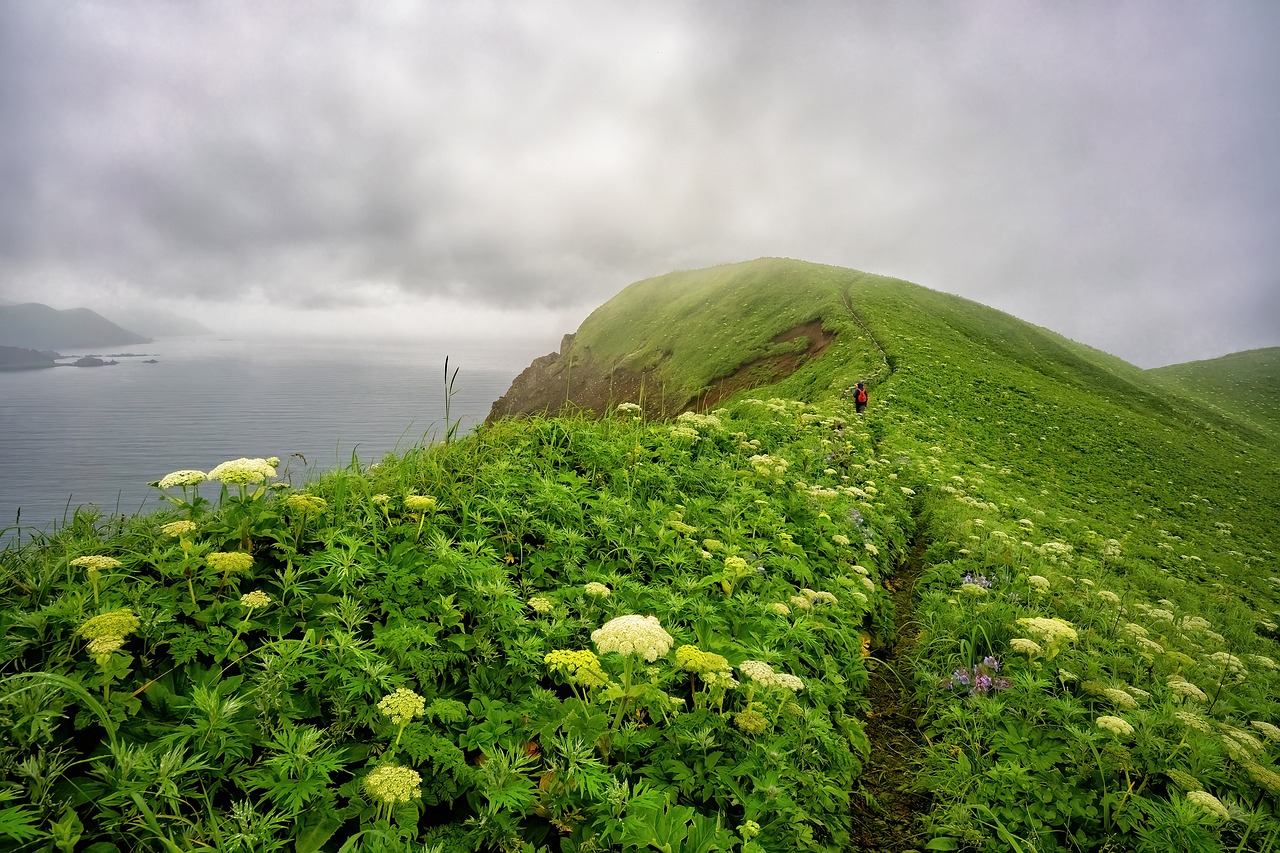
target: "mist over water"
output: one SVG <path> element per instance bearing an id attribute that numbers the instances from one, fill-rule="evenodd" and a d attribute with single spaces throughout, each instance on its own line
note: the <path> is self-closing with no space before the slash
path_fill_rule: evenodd
<path id="1" fill-rule="evenodd" d="M 0 529 L 11 528 L 20 517 L 22 527 L 45 530 L 71 516 L 77 506 L 96 505 L 106 514 L 148 512 L 164 506 L 148 483 L 178 469 L 208 470 L 222 461 L 241 457 L 280 456 L 282 477 L 298 487 L 321 470 L 349 464 L 354 454 L 364 465 L 445 434 L 444 359 L 458 371 L 449 415 L 467 431 L 479 424 L 516 375 L 537 355 L 524 344 L 478 343 L 462 346 L 426 342 L 238 341 L 186 338 L 100 351 L 100 355 L 127 351 L 139 357 L 117 357 L 118 365 L 89 368 L 68 367 L 0 373 Z"/>

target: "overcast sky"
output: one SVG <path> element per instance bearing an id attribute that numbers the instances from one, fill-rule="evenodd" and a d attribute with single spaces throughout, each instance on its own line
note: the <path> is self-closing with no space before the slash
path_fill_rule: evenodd
<path id="1" fill-rule="evenodd" d="M 291 330 L 529 335 L 551 344 L 629 282 L 658 274 L 763 256 L 785 256 L 883 273 L 983 302 L 1148 367 L 1280 343 L 1280 3 L 1195 0 L 746 2 L 235 2 L 47 2 L 0 0 L 0 297 L 107 312 L 147 300 L 233 333 Z"/>

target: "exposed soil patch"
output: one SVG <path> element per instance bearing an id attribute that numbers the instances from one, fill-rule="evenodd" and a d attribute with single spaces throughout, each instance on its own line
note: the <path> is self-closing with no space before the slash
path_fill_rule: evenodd
<path id="1" fill-rule="evenodd" d="M 895 616 L 895 641 L 892 647 L 876 652 L 881 663 L 870 672 L 870 698 L 872 706 L 863 723 L 871 744 L 871 756 L 861 778 L 861 790 L 855 793 L 851 850 L 896 853 L 920 847 L 927 841 L 919 821 L 930 809 L 929 796 L 912 790 L 916 775 L 915 758 L 919 748 L 920 737 L 916 724 L 919 713 L 913 702 L 910 686 L 913 682 L 910 653 L 919 635 L 915 622 L 915 587 L 923 569 L 924 541 L 914 544 L 907 561 L 884 585 L 892 594 Z"/>
<path id="2" fill-rule="evenodd" d="M 649 418 L 663 418 L 691 409 L 704 409 L 715 405 L 741 391 L 785 378 L 807 361 L 820 355 L 836 337 L 822 328 L 822 318 L 816 318 L 772 338 L 770 343 L 778 345 L 805 338 L 808 346 L 757 359 L 739 366 L 732 373 L 716 379 L 701 393 L 691 398 L 669 396 L 655 369 L 636 371 L 598 361 L 590 350 L 573 350 L 574 335 L 565 335 L 559 351 L 538 358 L 515 379 L 507 392 L 493 404 L 487 420 L 516 415 L 553 414 L 566 410 L 587 410 L 599 415 L 611 406 L 624 401 L 641 402 Z"/>

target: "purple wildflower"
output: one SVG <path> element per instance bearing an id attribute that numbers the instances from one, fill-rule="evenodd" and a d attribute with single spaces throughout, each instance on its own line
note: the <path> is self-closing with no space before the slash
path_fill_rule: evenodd
<path id="1" fill-rule="evenodd" d="M 971 667 L 957 668 L 944 685 L 946 689 L 962 692 L 971 695 L 984 695 L 1006 689 L 1012 685 L 1009 678 L 995 676 L 1000 670 L 1001 665 L 999 660 L 993 656 L 986 656 L 982 662 Z"/>
<path id="2" fill-rule="evenodd" d="M 966 574 L 962 580 L 962 584 L 970 584 L 979 586 L 985 589 L 990 589 L 993 583 L 983 575 Z"/>

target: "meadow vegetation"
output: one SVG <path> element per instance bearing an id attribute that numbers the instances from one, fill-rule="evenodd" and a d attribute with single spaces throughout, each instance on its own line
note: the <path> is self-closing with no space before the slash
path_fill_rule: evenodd
<path id="1" fill-rule="evenodd" d="M 1273 555 L 1280 454 L 1273 436 L 1226 398 L 1210 408 L 1183 387 L 990 309 L 898 281 L 830 267 L 771 260 L 642 281 L 596 312 L 578 333 L 597 353 L 660 369 L 692 392 L 758 354 L 776 333 L 819 317 L 837 339 L 788 378 L 707 411 L 649 423 L 629 400 L 602 417 L 503 419 L 472 434 L 294 484 L 275 459 L 249 458 L 158 480 L 172 508 L 155 516 L 102 518 L 82 510 L 63 528 L 0 551 L 0 836 L 20 850 L 706 851 L 846 851 L 861 815 L 880 807 L 859 776 L 876 746 L 866 735 L 871 668 L 893 674 L 882 651 L 908 638 L 919 731 L 909 784 L 933 802 L 911 839 L 884 839 L 885 849 L 1018 851 L 1273 850 L 1280 846 L 1280 633 L 1280 572 Z M 893 612 L 894 575 L 911 552 L 925 560 L 912 614 Z M 859 378 L 871 379 L 872 405 L 859 417 L 844 391 Z"/>

